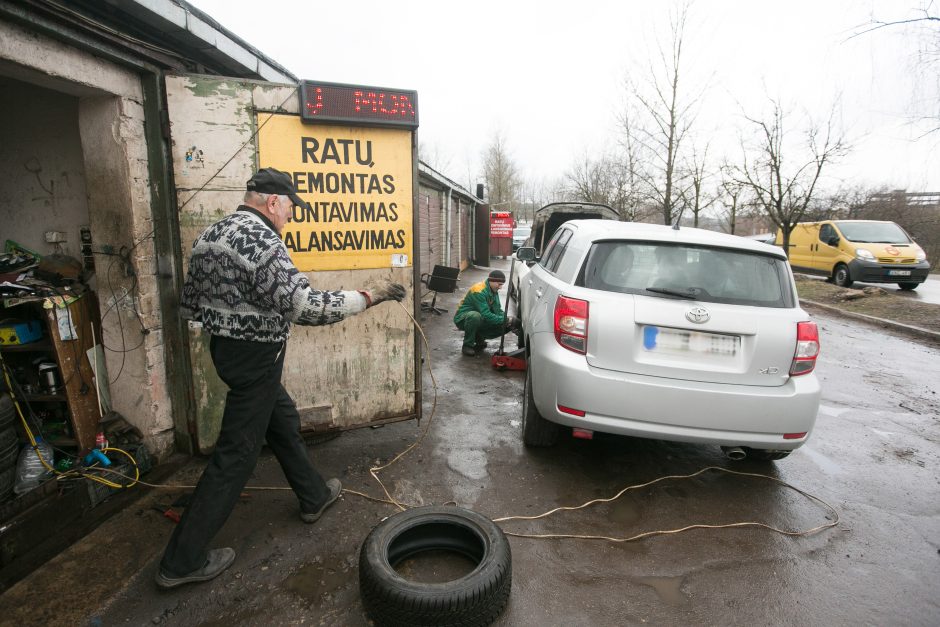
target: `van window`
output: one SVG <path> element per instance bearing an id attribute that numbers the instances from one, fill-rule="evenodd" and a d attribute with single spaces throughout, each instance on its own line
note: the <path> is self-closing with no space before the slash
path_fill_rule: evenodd
<path id="1" fill-rule="evenodd" d="M 833 226 L 829 224 L 824 224 L 820 229 L 819 236 L 819 240 L 824 243 L 828 243 L 831 238 L 837 234 Z"/>
<path id="2" fill-rule="evenodd" d="M 772 256 L 745 251 L 686 245 L 675 245 L 658 242 L 626 241 L 596 242 L 590 250 L 577 284 L 592 289 L 674 299 L 670 292 L 692 296 L 697 301 L 768 307 L 787 308 L 795 306 L 786 261 Z"/>
<path id="3" fill-rule="evenodd" d="M 906 233 L 896 224 L 892 222 L 838 222 L 838 228 L 847 240 L 858 243 L 883 243 L 908 244 L 912 241 Z"/>

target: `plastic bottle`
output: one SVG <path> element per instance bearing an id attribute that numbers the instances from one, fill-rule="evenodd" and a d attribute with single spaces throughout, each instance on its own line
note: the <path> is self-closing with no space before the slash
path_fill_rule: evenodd
<path id="1" fill-rule="evenodd" d="M 21 450 L 18 460 L 14 491 L 18 496 L 35 488 L 52 475 L 52 471 L 47 468 L 39 458 L 32 446 L 28 445 Z M 36 437 L 37 448 L 48 466 L 53 466 L 54 456 L 52 446 L 47 442 L 43 441 L 41 437 Z"/>

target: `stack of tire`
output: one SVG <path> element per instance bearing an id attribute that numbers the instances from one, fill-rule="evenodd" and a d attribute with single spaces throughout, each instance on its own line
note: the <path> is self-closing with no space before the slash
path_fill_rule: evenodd
<path id="1" fill-rule="evenodd" d="M 18 453 L 18 439 L 15 427 L 16 414 L 12 400 L 8 394 L 1 394 L 0 399 L 0 502 L 4 502 L 12 495 L 15 482 Z"/>

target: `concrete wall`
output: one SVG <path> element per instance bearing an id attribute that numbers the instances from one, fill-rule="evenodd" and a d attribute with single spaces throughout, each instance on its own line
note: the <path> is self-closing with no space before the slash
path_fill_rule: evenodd
<path id="1" fill-rule="evenodd" d="M 84 175 L 84 192 L 73 191 L 61 199 L 57 192 L 72 189 L 58 183 L 56 198 L 48 200 L 50 206 L 71 203 L 71 223 L 85 222 L 91 226 L 95 250 L 124 253 L 123 258 L 105 254 L 96 257 L 97 275 L 93 281 L 102 314 L 103 343 L 110 350 L 105 351 L 114 408 L 144 432 L 156 455 L 163 455 L 173 446 L 172 421 L 167 389 L 153 251 L 150 193 L 140 80 L 135 73 L 80 50 L 0 20 L 0 75 L 69 96 L 58 99 L 58 107 L 68 102 L 69 116 L 65 135 L 59 140 L 53 130 L 59 123 L 40 115 L 39 109 L 22 112 L 22 119 L 37 126 L 44 155 L 68 153 L 68 159 L 49 166 L 40 161 L 44 181 L 50 171 L 58 182 L 64 180 L 61 172 L 49 168 L 75 173 L 69 180 L 74 189 L 81 159 Z M 0 162 L 16 164 L 18 151 L 7 150 L 5 132 L 0 147 Z M 79 195 L 84 195 L 87 214 L 81 214 Z M 29 223 L 17 222 L 17 228 L 29 229 Z M 77 155 L 76 137 L 82 154 Z"/>
<path id="2" fill-rule="evenodd" d="M 80 259 L 79 228 L 89 224 L 83 157 L 78 127 L 79 101 L 76 97 L 0 76 L 0 135 L 3 139 L 0 156 L 0 209 L 0 240 L 10 239 L 43 255 L 56 252 L 54 245 L 45 243 L 44 231 L 63 231 L 69 240 L 59 248 L 64 253 Z"/>

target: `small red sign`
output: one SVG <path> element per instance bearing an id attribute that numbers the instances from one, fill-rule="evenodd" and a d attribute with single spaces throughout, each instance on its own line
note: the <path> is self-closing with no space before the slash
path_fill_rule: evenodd
<path id="1" fill-rule="evenodd" d="M 512 214 L 507 212 L 495 212 L 490 214 L 490 235 L 491 239 L 496 238 L 512 238 L 513 223 Z"/>

